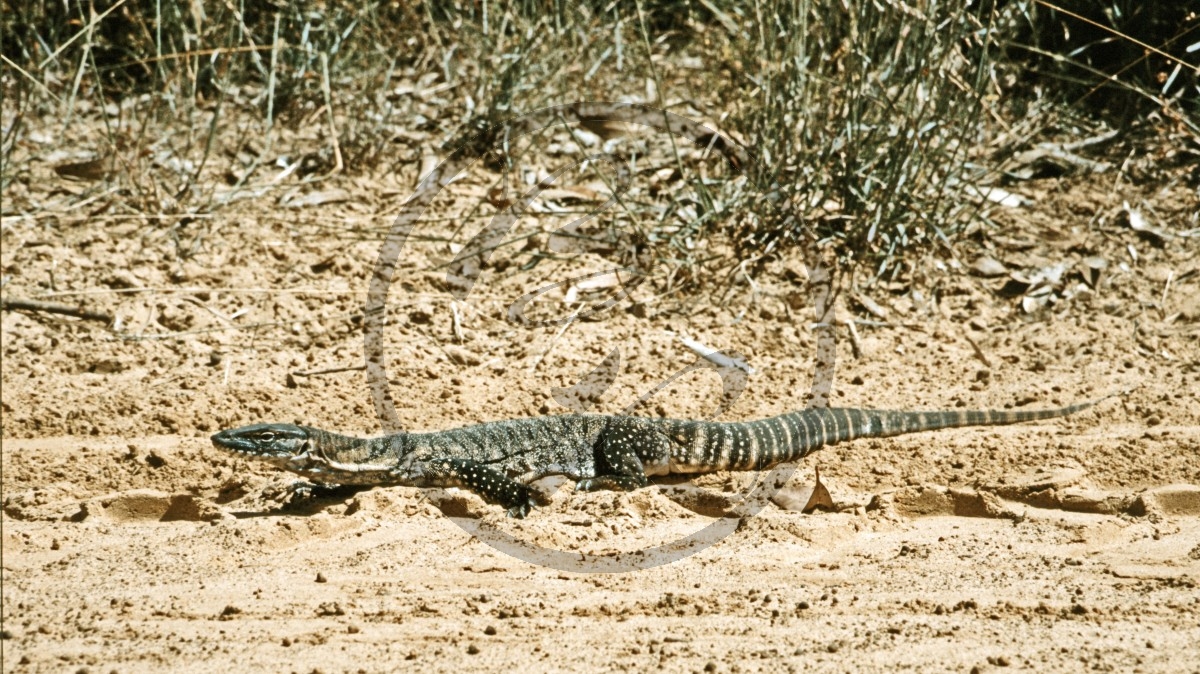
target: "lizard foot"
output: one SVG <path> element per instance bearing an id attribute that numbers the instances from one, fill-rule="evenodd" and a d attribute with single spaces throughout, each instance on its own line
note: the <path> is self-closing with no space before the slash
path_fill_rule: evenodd
<path id="1" fill-rule="evenodd" d="M 538 505 L 534 490 L 524 485 L 520 485 L 516 495 L 513 501 L 509 501 L 510 505 L 507 511 L 508 516 L 517 519 L 524 519 L 534 506 Z"/>
<path id="2" fill-rule="evenodd" d="M 285 488 L 282 494 L 286 503 L 294 503 L 311 499 L 314 497 L 313 489 L 318 486 L 308 481 L 299 480 L 293 482 Z"/>
<path id="3" fill-rule="evenodd" d="M 364 490 L 364 486 L 316 483 L 301 480 L 293 482 L 286 488 L 285 501 L 289 506 L 322 499 L 344 499 Z"/>

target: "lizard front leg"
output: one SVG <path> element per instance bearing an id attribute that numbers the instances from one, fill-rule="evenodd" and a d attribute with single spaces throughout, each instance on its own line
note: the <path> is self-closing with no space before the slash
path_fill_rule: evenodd
<path id="1" fill-rule="evenodd" d="M 426 463 L 422 483 L 427 486 L 442 487 L 460 487 L 465 488 L 493 502 L 499 503 L 506 508 L 509 516 L 522 520 L 536 503 L 535 494 L 533 489 L 508 477 L 503 473 L 487 465 L 474 461 L 463 459 L 443 459 Z"/>
<path id="2" fill-rule="evenodd" d="M 371 488 L 366 485 L 349 485 L 334 483 L 311 482 L 304 480 L 299 480 L 292 483 L 285 488 L 286 500 L 290 505 L 298 502 L 323 499 L 344 499 Z"/>

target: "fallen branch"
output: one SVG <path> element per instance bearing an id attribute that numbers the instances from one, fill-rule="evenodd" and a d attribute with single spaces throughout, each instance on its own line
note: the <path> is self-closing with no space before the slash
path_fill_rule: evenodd
<path id="1" fill-rule="evenodd" d="M 0 300 L 0 309 L 7 310 L 26 310 L 65 315 L 83 319 L 108 323 L 112 323 L 114 318 L 107 314 L 86 309 L 81 306 L 76 306 L 32 300 L 15 299 L 9 298 Z"/>

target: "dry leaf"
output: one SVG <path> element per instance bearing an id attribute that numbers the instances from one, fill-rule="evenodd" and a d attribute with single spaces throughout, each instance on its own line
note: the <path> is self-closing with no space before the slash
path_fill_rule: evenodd
<path id="1" fill-rule="evenodd" d="M 871 314 L 882 320 L 886 320 L 888 316 L 887 310 L 869 297 L 856 293 L 852 296 L 858 304 Z"/>
<path id="2" fill-rule="evenodd" d="M 720 367 L 738 369 L 750 374 L 755 374 L 754 369 L 740 356 L 732 357 L 720 351 L 684 336 L 676 336 L 683 344 L 705 359 Z"/>
<path id="3" fill-rule="evenodd" d="M 820 480 L 819 467 L 817 467 L 814 483 L 811 487 L 787 488 L 779 490 L 771 497 L 771 501 L 780 508 L 795 512 L 810 512 L 819 507 L 829 511 L 835 511 L 836 507 L 827 489 Z"/>
<path id="4" fill-rule="evenodd" d="M 94 181 L 109 179 L 113 174 L 114 161 L 112 155 L 88 161 L 55 165 L 54 170 L 60 177 Z"/>
<path id="5" fill-rule="evenodd" d="M 538 196 L 543 200 L 552 201 L 593 201 L 597 200 L 598 196 L 596 192 L 590 189 L 583 187 L 573 186 L 571 187 L 564 187 L 548 188 L 540 192 Z"/>
<path id="6" fill-rule="evenodd" d="M 1087 283 L 1090 287 L 1095 288 L 1100 280 L 1103 270 L 1107 268 L 1108 264 L 1106 259 L 1094 256 L 1083 258 L 1082 263 L 1085 269 L 1084 278 Z"/>
<path id="7" fill-rule="evenodd" d="M 1046 307 L 1050 302 L 1053 296 L 1048 292 L 1043 294 L 1033 295 L 1027 295 L 1022 298 L 1022 309 L 1028 314 L 1034 314 Z"/>
<path id="8" fill-rule="evenodd" d="M 989 187 L 981 190 L 983 197 L 988 200 L 1008 208 L 1015 208 L 1032 205 L 1034 201 L 1021 195 L 1007 191 L 997 187 Z"/>
<path id="9" fill-rule="evenodd" d="M 291 208 L 301 208 L 326 204 L 349 201 L 351 197 L 350 193 L 344 189 L 336 188 L 335 189 L 313 192 L 303 195 L 292 197 L 285 196 L 281 201 L 280 205 Z"/>
<path id="10" fill-rule="evenodd" d="M 1150 225 L 1146 218 L 1139 210 L 1131 208 L 1127 202 L 1123 202 L 1123 209 L 1127 216 L 1129 227 L 1156 246 L 1161 247 L 1167 239 L 1172 238 L 1172 234 L 1154 226 Z"/>
<path id="11" fill-rule="evenodd" d="M 815 482 L 812 493 L 807 503 L 803 509 L 803 512 L 810 512 L 819 507 L 824 508 L 831 511 L 835 509 L 834 503 L 828 491 L 821 481 L 819 471 L 819 465 L 815 469 Z"/>
<path id="12" fill-rule="evenodd" d="M 581 126 L 602 139 L 606 140 L 626 134 L 626 123 L 622 121 L 604 119 L 586 118 L 586 117 L 579 120 Z"/>
<path id="13" fill-rule="evenodd" d="M 994 277 L 1004 275 L 1007 271 L 1004 264 L 989 256 L 983 256 L 972 262 L 971 269 L 978 275 L 984 277 Z"/>

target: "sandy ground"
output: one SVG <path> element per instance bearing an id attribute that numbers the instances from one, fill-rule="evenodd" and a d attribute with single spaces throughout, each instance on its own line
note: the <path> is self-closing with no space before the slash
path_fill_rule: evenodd
<path id="1" fill-rule="evenodd" d="M 841 332 L 834 405 L 907 409 L 1049 407 L 1129 391 L 1068 419 L 997 428 L 947 431 L 828 447 L 799 465 L 779 496 L 748 517 L 738 506 L 757 474 L 715 475 L 626 494 L 579 494 L 559 483 L 550 504 L 518 522 L 470 494 L 395 487 L 294 505 L 282 503 L 290 477 L 218 452 L 207 439 L 215 430 L 265 420 L 298 422 L 360 435 L 382 432 L 362 367 L 362 304 L 382 234 L 413 185 L 417 166 L 380 181 L 335 179 L 345 197 L 300 209 L 252 199 L 204 218 L 163 220 L 128 215 L 102 188 L 61 182 L 35 155 L 32 174 L 4 196 L 30 215 L 5 218 L 2 260 L 6 295 L 82 304 L 116 317 L 113 325 L 35 312 L 3 313 L 3 670 L 7 672 L 524 670 L 817 671 L 879 670 L 1200 671 L 1200 270 L 1194 240 L 1177 234 L 1195 226 L 1195 191 L 1058 177 L 1019 186 L 1037 207 L 994 214 L 1004 228 L 977 232 L 913 281 L 860 289 L 886 316 L 844 293 L 839 313 L 861 319 L 859 359 Z M 493 262 L 469 299 L 453 300 L 436 269 L 456 252 L 451 224 L 431 225 L 448 238 L 414 241 L 403 253 L 384 334 L 399 425 L 418 431 L 565 410 L 553 396 L 620 349 L 622 371 L 592 410 L 614 413 L 696 359 L 677 336 L 744 353 L 756 372 L 727 419 L 753 419 L 792 410 L 810 385 L 815 345 L 802 265 L 787 257 L 721 302 L 678 304 L 643 285 L 619 308 L 568 327 L 523 328 L 505 320 L 507 305 L 533 287 L 612 266 L 595 255 L 523 267 L 519 255 Z M 646 414 L 697 418 L 712 409 L 717 377 L 699 371 L 656 395 Z M 838 508 L 808 515 L 791 509 L 818 466 Z M 1003 293 L 1010 271 L 1029 276 L 1060 263 L 1062 274 L 1039 296 Z M 480 177 L 452 185 L 449 201 L 477 205 L 490 184 Z M 1143 204 L 1159 234 L 1133 230 L 1121 203 Z M 645 553 L 702 531 L 721 534 L 682 552 Z M 967 273 L 985 255 L 1008 268 L 998 278 Z M 541 304 L 550 313 L 578 300 L 564 286 Z M 651 568 L 595 574 L 609 564 Z"/>

